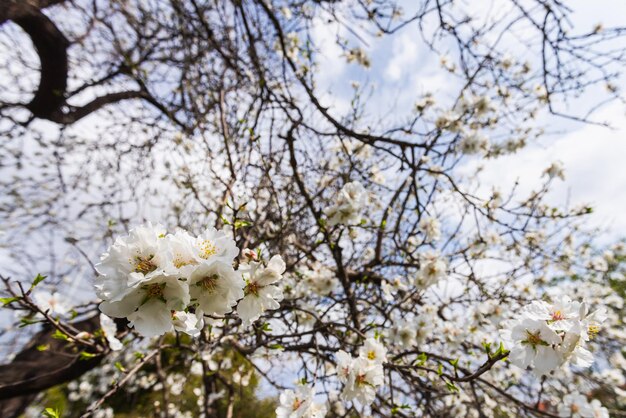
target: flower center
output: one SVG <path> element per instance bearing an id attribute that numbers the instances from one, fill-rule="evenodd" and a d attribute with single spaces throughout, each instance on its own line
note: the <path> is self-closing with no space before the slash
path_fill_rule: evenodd
<path id="1" fill-rule="evenodd" d="M 355 381 L 359 386 L 367 383 L 366 379 L 366 375 L 364 374 L 358 374 L 360 375 L 356 376 Z"/>
<path id="2" fill-rule="evenodd" d="M 367 355 L 367 358 L 370 360 L 374 360 L 376 359 L 376 355 L 374 351 L 369 351 Z"/>
<path id="3" fill-rule="evenodd" d="M 216 274 L 212 274 L 214 275 L 204 277 L 204 278 L 197 283 L 197 286 L 201 286 L 204 291 L 209 293 L 213 293 L 217 287 L 217 282 L 219 278 L 220 277 Z"/>
<path id="4" fill-rule="evenodd" d="M 145 258 L 138 256 L 135 259 L 135 272 L 146 274 L 150 273 L 157 269 L 156 263 L 151 262 L 155 255 L 150 255 L 149 257 Z"/>
<path id="5" fill-rule="evenodd" d="M 293 411 L 299 410 L 297 409 L 301 407 L 300 406 L 305 402 L 303 400 L 296 398 L 293 403 L 292 408 Z"/>
<path id="6" fill-rule="evenodd" d="M 248 294 L 252 294 L 256 296 L 258 296 L 259 289 L 259 285 L 255 282 L 249 282 L 246 286 L 244 291 L 246 295 Z"/>
<path id="7" fill-rule="evenodd" d="M 526 336 L 527 334 L 526 340 L 522 342 L 525 343 L 529 344 L 534 347 L 538 345 L 548 345 L 541 339 L 540 335 L 540 331 L 537 331 L 534 333 L 529 330 L 526 330 Z"/>
<path id="8" fill-rule="evenodd" d="M 193 259 L 186 258 L 182 255 L 181 254 L 177 254 L 173 261 L 173 263 L 176 268 L 180 268 L 188 265 L 192 265 L 197 264 Z"/>
<path id="9" fill-rule="evenodd" d="M 156 284 L 152 284 L 144 286 L 143 288 L 145 291 L 145 298 L 146 300 L 155 298 L 163 300 L 164 298 L 163 292 L 164 292 L 165 287 L 165 283 L 154 283 Z"/>
<path id="10" fill-rule="evenodd" d="M 596 325 L 589 325 L 588 328 L 588 334 L 590 339 L 593 339 L 599 333 L 600 329 L 600 327 Z"/>
<path id="11" fill-rule="evenodd" d="M 204 240 L 200 245 L 200 257 L 206 259 L 215 254 L 216 254 L 217 250 L 216 246 L 215 245 L 212 241 L 208 240 Z"/>
<path id="12" fill-rule="evenodd" d="M 564 314 L 559 310 L 556 311 L 552 313 L 552 319 L 553 321 L 557 321 L 566 319 Z"/>
<path id="13" fill-rule="evenodd" d="M 433 263 L 432 263 L 428 266 L 427 271 L 430 276 L 433 276 L 437 274 L 438 273 L 438 269 L 436 265 Z"/>

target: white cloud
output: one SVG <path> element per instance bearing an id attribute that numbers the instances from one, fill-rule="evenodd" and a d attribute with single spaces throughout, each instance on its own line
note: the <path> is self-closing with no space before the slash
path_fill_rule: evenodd
<path id="1" fill-rule="evenodd" d="M 532 190 L 536 190 L 542 182 L 541 173 L 554 161 L 560 161 L 564 164 L 566 177 L 564 183 L 557 179 L 549 198 L 550 203 L 575 205 L 589 202 L 594 208 L 594 214 L 589 217 L 589 226 L 606 228 L 608 233 L 607 238 L 617 239 L 626 236 L 626 217 L 623 212 L 626 207 L 626 122 L 622 105 L 616 104 L 605 109 L 603 119 L 614 121 L 614 130 L 592 125 L 583 125 L 549 142 L 540 142 L 529 146 L 516 154 L 484 163 L 484 170 L 480 175 L 482 195 L 486 195 L 493 185 L 505 191 L 510 190 L 515 181 L 519 180 L 519 195 L 526 195 Z M 469 170 L 475 163 L 465 168 Z"/>

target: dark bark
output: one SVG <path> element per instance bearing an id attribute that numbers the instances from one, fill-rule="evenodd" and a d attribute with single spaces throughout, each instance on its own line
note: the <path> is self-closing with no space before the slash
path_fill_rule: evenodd
<path id="1" fill-rule="evenodd" d="M 0 416 L 4 418 L 18 417 L 32 401 L 37 393 L 52 387 L 75 379 L 97 366 L 102 361 L 102 355 L 86 360 L 80 360 L 80 351 L 70 343 L 52 337 L 54 331 L 51 327 L 47 327 L 34 336 L 21 352 L 17 354 L 11 363 L 4 365 L 0 365 Z M 76 329 L 92 333 L 100 327 L 98 316 L 94 317 L 72 324 Z M 41 351 L 37 348 L 41 346 L 47 346 L 47 350 Z"/>
<path id="2" fill-rule="evenodd" d="M 40 60 L 40 81 L 36 92 L 30 103 L 26 106 L 36 118 L 51 119 L 61 112 L 61 109 L 65 102 L 65 94 L 67 86 L 68 66 L 67 49 L 70 43 L 63 34 L 49 18 L 41 11 L 40 7 L 49 5 L 56 2 L 49 1 L 35 2 L 16 2 L 10 1 L 0 8 L 0 22 L 10 19 L 23 29 L 29 36 L 36 50 Z"/>

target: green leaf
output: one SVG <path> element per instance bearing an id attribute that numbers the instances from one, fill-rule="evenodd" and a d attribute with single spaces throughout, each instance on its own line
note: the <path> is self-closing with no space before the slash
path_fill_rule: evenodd
<path id="1" fill-rule="evenodd" d="M 39 322 L 40 321 L 36 320 L 27 317 L 21 319 L 20 322 L 19 328 L 23 328 L 25 327 Z"/>
<path id="2" fill-rule="evenodd" d="M 43 345 L 39 345 L 35 348 L 39 351 L 45 351 L 49 349 L 49 345 L 47 344 L 41 344 Z"/>
<path id="3" fill-rule="evenodd" d="M 438 370 L 437 368 L 437 373 L 440 377 L 443 373 L 443 364 L 439 363 Z"/>
<path id="4" fill-rule="evenodd" d="M 60 418 L 60 412 L 56 409 L 51 408 L 47 407 L 42 413 L 42 415 L 47 418 Z"/>
<path id="5" fill-rule="evenodd" d="M 0 298 L 0 303 L 4 304 L 2 305 L 5 306 L 6 306 L 13 302 L 17 301 L 21 298 L 17 297 L 7 297 L 5 298 Z"/>
<path id="6" fill-rule="evenodd" d="M 41 274 L 37 274 L 31 286 L 30 290 L 34 289 L 40 282 L 47 278 L 47 276 L 42 276 Z"/>
<path id="7" fill-rule="evenodd" d="M 93 358 L 97 356 L 96 354 L 90 353 L 83 351 L 80 354 L 79 359 L 82 360 L 88 360 Z"/>
<path id="8" fill-rule="evenodd" d="M 70 338 L 67 335 L 60 331 L 61 330 L 56 329 L 54 333 L 52 334 L 52 338 L 66 341 Z"/>
<path id="9" fill-rule="evenodd" d="M 506 350 L 502 342 L 500 342 L 499 346 L 496 352 L 495 351 L 495 356 L 501 355 L 505 353 L 506 351 Z"/>
<path id="10" fill-rule="evenodd" d="M 236 220 L 234 223 L 234 227 L 235 229 L 239 229 L 243 227 L 250 226 L 252 225 L 252 222 L 245 220 Z"/>
<path id="11" fill-rule="evenodd" d="M 428 358 L 428 356 L 424 353 L 420 353 L 417 358 L 417 359 L 414 364 L 414 365 L 419 366 L 423 366 L 426 362 Z"/>
<path id="12" fill-rule="evenodd" d="M 397 414 L 402 410 L 409 410 L 411 409 L 410 405 L 406 404 L 402 404 L 404 405 L 395 405 L 391 410 L 392 415 L 396 415 Z"/>
<path id="13" fill-rule="evenodd" d="M 454 368 L 456 370 L 458 366 L 459 360 L 458 358 L 454 360 L 451 360 L 449 361 L 450 363 Z"/>
<path id="14" fill-rule="evenodd" d="M 459 390 L 459 388 L 451 382 L 446 382 L 446 386 L 449 391 L 452 392 L 458 392 Z"/>
<path id="15" fill-rule="evenodd" d="M 126 370 L 122 364 L 122 363 L 118 361 L 118 362 L 115 363 L 115 366 L 120 372 L 125 373 L 126 371 Z"/>
<path id="16" fill-rule="evenodd" d="M 284 348 L 285 347 L 279 344 L 271 344 L 273 345 L 269 345 L 268 348 L 273 349 L 279 350 L 283 350 Z"/>

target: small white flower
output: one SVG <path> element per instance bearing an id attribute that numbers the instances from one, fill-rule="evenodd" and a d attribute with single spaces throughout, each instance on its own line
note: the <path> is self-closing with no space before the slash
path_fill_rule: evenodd
<path id="1" fill-rule="evenodd" d="M 43 290 L 36 290 L 32 296 L 34 302 L 43 312 L 47 312 L 51 315 L 64 315 L 70 311 L 70 306 L 63 300 L 61 295 L 57 292 L 50 292 Z"/>
<path id="2" fill-rule="evenodd" d="M 332 225 L 341 224 L 352 225 L 360 223 L 361 219 L 360 216 L 362 211 L 368 200 L 367 193 L 363 186 L 358 182 L 351 182 L 344 185 L 342 189 L 338 193 L 335 204 L 325 209 L 324 212 L 329 219 L 327 224 Z"/>
<path id="3" fill-rule="evenodd" d="M 239 253 L 239 251 L 234 240 L 229 233 L 231 228 L 225 228 L 221 230 L 217 230 L 216 228 L 210 227 L 196 238 L 195 246 L 198 252 L 198 256 L 200 260 L 218 260 L 230 264 L 236 258 Z"/>
<path id="4" fill-rule="evenodd" d="M 573 393 L 565 395 L 559 406 L 558 411 L 559 415 L 563 417 L 580 418 L 594 417 L 592 410 L 587 400 L 587 398 L 579 393 Z"/>
<path id="5" fill-rule="evenodd" d="M 439 221 L 435 218 L 431 217 L 426 217 L 419 222 L 419 226 L 420 230 L 425 234 L 426 240 L 431 241 L 438 241 L 441 237 L 441 232 L 440 225 Z"/>
<path id="6" fill-rule="evenodd" d="M 415 286 L 421 289 L 425 289 L 437 283 L 442 279 L 446 277 L 447 267 L 446 262 L 435 253 L 426 253 L 421 257 L 420 269 L 415 279 Z"/>
<path id="7" fill-rule="evenodd" d="M 154 226 L 150 223 L 145 226 L 140 226 L 130 230 L 129 235 L 125 237 L 119 237 L 102 257 L 96 268 L 100 275 L 96 278 L 95 285 L 97 296 L 102 299 L 114 302 L 118 302 L 127 295 L 130 289 L 135 287 L 140 283 L 165 274 L 164 270 L 170 263 L 171 255 L 165 239 L 165 230 L 160 226 Z"/>
<path id="8" fill-rule="evenodd" d="M 350 374 L 345 385 L 341 396 L 345 401 L 355 400 L 365 406 L 369 405 L 374 401 L 376 394 L 376 388 L 383 385 L 384 381 L 384 372 L 383 367 L 380 363 L 375 363 L 359 357 L 353 360 Z"/>
<path id="9" fill-rule="evenodd" d="M 323 418 L 326 414 L 326 407 L 323 405 L 317 404 L 313 402 L 314 396 L 314 392 L 313 388 L 302 386 L 298 386 L 295 391 L 291 390 L 287 390 L 281 393 L 279 397 L 279 401 L 280 403 L 276 410 L 276 418 Z"/>
<path id="10" fill-rule="evenodd" d="M 375 399 L 377 387 L 382 386 L 384 382 L 384 373 L 383 364 L 386 360 L 386 349 L 379 342 L 371 338 L 366 340 L 364 344 L 359 350 L 359 357 L 353 358 L 343 350 L 338 351 L 336 355 L 337 363 L 337 376 L 339 381 L 345 384 L 341 396 L 345 401 L 355 400 L 364 406 L 370 405 Z"/>
<path id="11" fill-rule="evenodd" d="M 193 337 L 199 336 L 204 325 L 203 313 L 200 311 L 198 311 L 194 314 L 188 312 L 182 311 L 177 311 L 172 313 L 172 322 L 175 330 L 185 333 Z"/>
<path id="12" fill-rule="evenodd" d="M 99 319 L 101 327 L 109 346 L 112 351 L 118 351 L 122 349 L 123 345 L 120 340 L 116 338 L 117 327 L 114 321 L 110 318 L 104 314 L 100 314 Z"/>
<path id="13" fill-rule="evenodd" d="M 242 274 L 246 282 L 244 290 L 244 298 L 237 304 L 237 311 L 243 322 L 246 327 L 259 318 L 264 311 L 269 310 L 274 310 L 280 307 L 279 303 L 283 298 L 282 290 L 278 286 L 272 285 L 282 278 L 282 274 L 285 270 L 286 266 L 281 256 L 275 255 L 269 261 L 265 268 L 260 262 L 251 262 L 248 264 L 241 265 L 239 270 Z"/>
<path id="14" fill-rule="evenodd" d="M 565 172 L 562 163 L 557 161 L 558 162 L 554 162 L 544 171 L 544 175 L 548 176 L 549 179 L 560 178 L 561 180 L 565 180 Z"/>
<path id="15" fill-rule="evenodd" d="M 236 305 L 238 300 L 244 297 L 243 289 L 245 285 L 242 277 L 233 269 L 231 265 L 219 260 L 215 260 L 201 264 L 191 275 L 189 279 L 189 290 L 192 303 L 197 305 L 201 311 L 209 315 L 222 315 L 232 312 L 232 308 Z"/>
<path id="16" fill-rule="evenodd" d="M 561 343 L 561 337 L 543 321 L 523 317 L 521 320 L 515 321 L 510 325 L 510 329 L 508 333 L 504 333 L 504 337 L 509 339 L 512 344 L 509 357 L 512 363 L 524 369 L 534 364 L 534 371 L 539 375 L 545 375 L 560 366 L 564 360 L 561 354 L 553 347 Z"/>
<path id="17" fill-rule="evenodd" d="M 130 322 L 130 326 L 135 328 L 141 335 L 148 337 L 159 335 L 172 330 L 171 311 L 183 310 L 189 304 L 189 293 L 186 283 L 175 277 L 167 276 L 157 276 L 149 280 L 138 283 L 133 287 L 128 289 L 119 301 L 105 301 L 100 304 L 100 310 L 107 315 L 116 318 L 127 317 Z"/>
<path id="18" fill-rule="evenodd" d="M 416 332 L 413 328 L 408 322 L 404 321 L 397 321 L 391 328 L 389 332 L 389 337 L 394 344 L 404 348 L 408 348 L 415 344 L 416 340 Z"/>
<path id="19" fill-rule="evenodd" d="M 359 352 L 360 357 L 371 361 L 379 363 L 383 363 L 387 360 L 386 356 L 387 350 L 380 342 L 373 338 L 369 338 L 365 340 L 364 345 L 360 347 Z"/>
<path id="20" fill-rule="evenodd" d="M 489 141 L 487 137 L 483 135 L 476 131 L 470 131 L 462 135 L 459 144 L 459 149 L 463 154 L 470 155 L 482 153 L 487 153 L 489 150 Z"/>
<path id="21" fill-rule="evenodd" d="M 524 309 L 528 317 L 535 320 L 540 320 L 549 321 L 550 327 L 555 330 L 561 330 L 568 331 L 579 323 L 580 303 L 573 301 L 567 296 L 564 295 L 553 304 L 549 304 L 543 301 L 534 301 Z"/>

